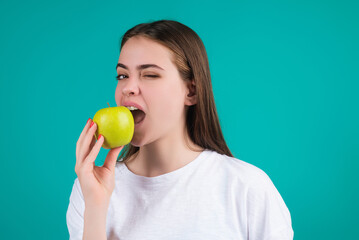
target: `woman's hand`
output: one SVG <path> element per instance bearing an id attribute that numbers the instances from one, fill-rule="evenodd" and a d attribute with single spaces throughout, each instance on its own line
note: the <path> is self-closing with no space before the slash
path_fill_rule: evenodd
<path id="1" fill-rule="evenodd" d="M 97 128 L 97 124 L 89 119 L 82 132 L 77 142 L 76 149 L 76 162 L 75 171 L 78 177 L 86 206 L 101 208 L 107 211 L 110 199 L 115 186 L 115 167 L 117 158 L 123 146 L 117 148 L 111 149 L 108 153 L 104 163 L 102 167 L 95 166 L 95 161 L 98 154 L 104 141 L 104 137 L 102 136 L 96 141 L 94 134 Z M 93 122 L 92 126 L 89 125 Z"/>

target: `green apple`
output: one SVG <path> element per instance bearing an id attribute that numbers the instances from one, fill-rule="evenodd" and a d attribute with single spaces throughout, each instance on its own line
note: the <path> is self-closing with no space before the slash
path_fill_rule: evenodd
<path id="1" fill-rule="evenodd" d="M 100 133 L 104 138 L 104 142 L 102 147 L 106 149 L 110 149 L 122 146 L 128 144 L 132 139 L 134 132 L 134 120 L 133 116 L 131 112 L 127 107 L 122 106 L 110 107 L 101 109 L 97 111 L 93 118 L 93 122 L 97 123 L 97 129 L 95 135 L 97 140 Z"/>

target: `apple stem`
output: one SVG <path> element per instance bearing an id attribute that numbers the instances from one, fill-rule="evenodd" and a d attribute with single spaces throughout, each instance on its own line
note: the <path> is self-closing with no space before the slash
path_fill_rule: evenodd
<path id="1" fill-rule="evenodd" d="M 109 103 L 107 101 L 108 106 L 110 107 Z"/>

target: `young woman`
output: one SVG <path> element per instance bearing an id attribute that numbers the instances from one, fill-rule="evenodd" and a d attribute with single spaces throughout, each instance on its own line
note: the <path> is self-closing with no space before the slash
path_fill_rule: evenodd
<path id="1" fill-rule="evenodd" d="M 262 170 L 233 156 L 226 144 L 220 127 L 213 96 L 208 60 L 204 45 L 198 35 L 190 28 L 176 21 L 162 20 L 137 25 L 126 32 L 122 39 L 119 59 L 116 66 L 118 83 L 114 97 L 118 106 L 135 107 L 140 110 L 133 111 L 135 122 L 134 136 L 130 144 L 110 150 L 102 167 L 95 166 L 94 162 L 104 141 L 102 136 L 96 141 L 93 137 L 97 127 L 90 118 L 86 124 L 77 142 L 75 171 L 78 177 L 74 183 L 67 212 L 67 224 L 71 239 L 124 239 L 128 240 L 141 239 L 216 240 L 220 239 L 271 240 L 283 240 L 294 239 L 290 213 L 279 193 L 270 179 Z M 121 155 L 117 158 L 123 148 Z"/>

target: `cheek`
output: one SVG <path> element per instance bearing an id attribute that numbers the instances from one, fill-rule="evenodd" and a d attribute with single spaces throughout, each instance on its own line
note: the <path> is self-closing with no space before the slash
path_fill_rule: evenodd
<path id="1" fill-rule="evenodd" d="M 152 105 L 156 108 L 156 119 L 158 116 L 158 120 L 164 122 L 162 121 L 167 121 L 171 119 L 177 119 L 181 116 L 182 112 L 182 110 L 184 107 L 184 100 L 180 88 L 176 86 L 172 86 L 174 87 L 168 87 L 154 90 L 152 93 L 153 99 Z"/>
<path id="2" fill-rule="evenodd" d="M 121 102 L 121 94 L 122 94 L 120 89 L 118 84 L 115 91 L 115 99 L 117 106 L 118 106 L 122 105 L 120 104 Z"/>

